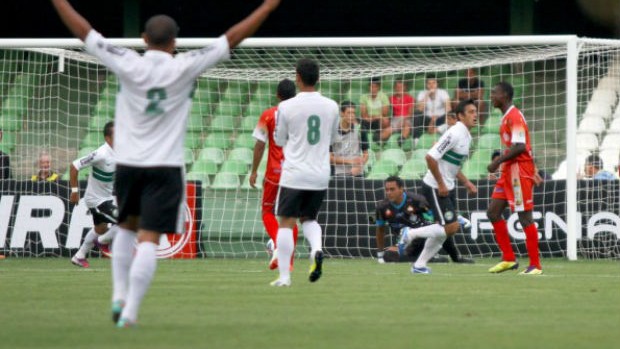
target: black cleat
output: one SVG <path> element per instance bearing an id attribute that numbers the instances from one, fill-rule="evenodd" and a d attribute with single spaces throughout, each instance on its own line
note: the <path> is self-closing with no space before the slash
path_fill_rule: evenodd
<path id="1" fill-rule="evenodd" d="M 322 273 L 322 265 L 324 256 L 322 251 L 317 251 L 314 258 L 314 262 L 312 265 L 310 269 L 309 280 L 311 282 L 315 282 L 321 277 Z"/>

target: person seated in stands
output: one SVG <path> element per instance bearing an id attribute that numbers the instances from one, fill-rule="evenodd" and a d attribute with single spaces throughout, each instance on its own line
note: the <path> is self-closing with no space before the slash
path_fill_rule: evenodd
<path id="1" fill-rule="evenodd" d="M 332 168 L 332 173 L 337 176 L 363 176 L 364 172 L 364 167 L 369 158 L 368 149 L 367 132 L 362 129 L 359 133 L 356 124 L 356 107 L 354 103 L 350 101 L 345 101 L 341 102 L 340 120 L 337 134 L 330 148 L 330 161 Z"/>
<path id="2" fill-rule="evenodd" d="M 382 142 L 388 139 L 392 132 L 390 125 L 389 112 L 389 100 L 387 95 L 381 91 L 381 79 L 378 77 L 373 77 L 370 82 L 369 89 L 369 94 L 362 95 L 360 99 L 361 123 L 361 129 L 371 133 L 375 142 Z"/>
<path id="3" fill-rule="evenodd" d="M 589 179 L 598 180 L 614 180 L 618 178 L 611 172 L 607 171 L 603 169 L 603 163 L 600 157 L 596 154 L 591 154 L 586 158 L 585 167 L 584 172 L 585 170 L 585 178 Z"/>
<path id="4" fill-rule="evenodd" d="M 403 139 L 408 139 L 411 133 L 413 111 L 414 105 L 414 99 L 410 94 L 405 91 L 407 87 L 405 82 L 401 80 L 396 80 L 394 84 L 394 93 L 389 100 L 392 107 L 392 115 L 391 126 L 392 132 L 401 132 L 400 142 L 401 144 Z"/>
<path id="5" fill-rule="evenodd" d="M 455 107 L 461 100 L 473 99 L 479 112 L 479 125 L 483 125 L 486 119 L 488 112 L 484 98 L 484 89 L 485 85 L 483 80 L 478 77 L 476 69 L 472 68 L 468 68 L 466 73 L 466 77 L 459 80 L 455 93 L 455 99 L 454 103 Z"/>
<path id="6" fill-rule="evenodd" d="M 60 176 L 56 172 L 51 169 L 51 158 L 50 154 L 46 152 L 42 152 L 39 156 L 38 163 L 38 172 L 31 176 L 31 181 L 38 182 L 55 182 L 59 180 Z"/>
<path id="7" fill-rule="evenodd" d="M 490 173 L 488 175 L 488 179 L 491 180 L 498 180 L 501 176 L 501 168 L 502 167 L 498 168 L 496 172 Z M 501 155 L 501 150 L 497 149 L 495 149 L 492 153 L 491 158 L 491 162 L 495 161 L 495 159 Z"/>
<path id="8" fill-rule="evenodd" d="M 418 139 L 425 131 L 431 134 L 437 133 L 437 127 L 445 123 L 446 114 L 451 111 L 451 105 L 449 93 L 444 89 L 440 88 L 437 79 L 433 74 L 426 77 L 426 89 L 418 94 L 417 98 L 416 109 L 421 114 L 414 116 L 414 129 L 413 134 L 414 139 Z"/>

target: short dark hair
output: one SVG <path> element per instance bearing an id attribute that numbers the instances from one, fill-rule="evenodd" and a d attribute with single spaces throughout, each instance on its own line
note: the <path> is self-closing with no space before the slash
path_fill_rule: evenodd
<path id="1" fill-rule="evenodd" d="M 373 77 L 371 77 L 370 82 L 370 84 L 376 84 L 381 85 L 381 78 L 377 76 Z"/>
<path id="2" fill-rule="evenodd" d="M 104 126 L 103 131 L 104 137 L 107 137 L 112 136 L 112 129 L 114 126 L 114 121 L 108 121 Z"/>
<path id="3" fill-rule="evenodd" d="M 394 175 L 390 175 L 385 179 L 384 184 L 390 182 L 396 182 L 396 183 L 399 188 L 403 188 L 404 186 L 404 181 L 398 176 Z"/>
<path id="4" fill-rule="evenodd" d="M 175 20 L 167 15 L 155 15 L 146 21 L 144 32 L 150 43 L 151 44 L 157 46 L 167 45 L 175 39 L 178 33 L 179 29 Z"/>
<path id="5" fill-rule="evenodd" d="M 492 160 L 501 155 L 501 150 L 497 149 L 493 150 L 491 157 L 491 161 Z"/>
<path id="6" fill-rule="evenodd" d="M 455 109 L 455 113 L 458 117 L 458 114 L 464 114 L 467 105 L 474 105 L 475 107 L 475 103 L 473 99 L 467 99 L 459 102 Z"/>
<path id="7" fill-rule="evenodd" d="M 514 90 L 511 84 L 507 82 L 503 81 L 500 82 L 495 85 L 499 87 L 506 93 L 510 101 L 512 101 L 514 94 Z"/>
<path id="8" fill-rule="evenodd" d="M 590 165 L 598 169 L 600 169 L 603 167 L 603 163 L 601 158 L 596 154 L 590 154 L 586 159 L 586 164 L 589 165 Z"/>
<path id="9" fill-rule="evenodd" d="M 309 58 L 302 58 L 297 61 L 296 69 L 296 73 L 301 77 L 302 82 L 306 85 L 311 86 L 315 86 L 319 79 L 319 67 L 318 63 L 314 60 Z"/>
<path id="10" fill-rule="evenodd" d="M 425 81 L 432 80 L 437 80 L 436 75 L 431 73 L 430 73 L 425 76 Z"/>
<path id="11" fill-rule="evenodd" d="M 292 80 L 288 79 L 283 79 L 278 83 L 277 88 L 277 94 L 278 96 L 282 101 L 295 97 L 296 93 L 296 89 L 295 84 Z"/>
<path id="12" fill-rule="evenodd" d="M 343 112 L 346 111 L 347 108 L 356 108 L 356 104 L 353 102 L 348 100 L 344 100 L 346 101 L 341 102 L 340 108 L 342 113 Z"/>

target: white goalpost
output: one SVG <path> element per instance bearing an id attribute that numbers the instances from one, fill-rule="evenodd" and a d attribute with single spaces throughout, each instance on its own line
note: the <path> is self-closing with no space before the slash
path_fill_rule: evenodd
<path id="1" fill-rule="evenodd" d="M 458 189 L 458 212 L 473 222 L 473 228 L 457 233 L 456 244 L 463 255 L 477 257 L 499 257 L 490 223 L 485 214 L 494 181 L 487 179 L 486 168 L 493 150 L 501 148 L 498 129 L 502 114 L 491 106 L 489 92 L 498 81 L 509 81 L 515 89 L 514 103 L 522 110 L 529 125 L 536 164 L 550 176 L 535 192 L 534 218 L 539 227 L 542 256 L 575 259 L 620 258 L 620 181 L 588 180 L 584 163 L 589 154 L 599 155 L 605 169 L 617 175 L 620 155 L 620 40 L 587 39 L 564 35 L 550 36 L 315 38 L 254 38 L 245 40 L 233 53 L 232 59 L 208 71 L 198 79 L 188 122 L 185 154 L 188 179 L 200 186 L 189 188 L 187 219 L 195 233 L 179 239 L 171 236 L 163 241 L 160 257 L 252 257 L 265 255 L 266 234 L 261 219 L 261 190 L 249 187 L 248 178 L 254 141 L 250 135 L 262 111 L 276 104 L 275 86 L 282 78 L 294 79 L 295 60 L 306 56 L 318 60 L 321 69 L 320 92 L 340 103 L 348 100 L 359 106 L 361 96 L 368 93 L 370 78 L 380 78 L 382 92 L 391 96 L 395 81 L 403 81 L 414 98 L 425 89 L 426 78 L 432 74 L 453 99 L 460 79 L 466 78 L 466 70 L 473 67 L 484 84 L 482 124 L 471 131 L 475 145 L 462 171 L 479 186 L 479 196 L 468 196 L 463 189 Z M 67 255 L 78 246 L 85 229 L 92 223 L 82 203 L 74 207 L 68 201 L 68 164 L 103 143 L 102 126 L 114 117 L 115 93 L 119 87 L 115 77 L 85 51 L 77 39 L 0 39 L 0 129 L 4 130 L 0 150 L 10 156 L 12 179 L 0 181 L 0 253 L 21 256 Z M 420 137 L 401 140 L 396 133 L 383 143 L 369 140 L 369 158 L 363 177 L 333 179 L 318 221 L 323 228 L 326 253 L 333 257 L 351 258 L 375 255 L 375 230 L 371 222 L 376 202 L 383 198 L 383 181 L 386 175 L 401 175 L 410 190 L 417 190 L 426 168 L 423 155 L 438 137 L 424 132 Z M 52 156 L 52 167 L 62 178 L 56 183 L 32 182 L 29 177 L 37 171 L 36 159 L 43 150 Z M 516 218 L 506 214 L 517 253 L 525 254 L 524 235 Z M 176 40 L 180 52 L 206 46 L 214 39 L 180 39 Z M 114 44 L 141 50 L 145 47 L 140 39 L 113 39 Z M 302 237 L 296 250 L 300 257 L 308 254 Z"/>

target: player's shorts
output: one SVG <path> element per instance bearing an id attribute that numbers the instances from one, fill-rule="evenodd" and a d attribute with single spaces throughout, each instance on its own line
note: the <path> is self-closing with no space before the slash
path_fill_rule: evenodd
<path id="1" fill-rule="evenodd" d="M 531 162 L 516 162 L 502 167 L 501 177 L 497 182 L 491 197 L 494 199 L 506 200 L 510 204 L 511 210 L 515 212 L 532 211 L 534 207 L 533 200 L 533 191 L 535 171 L 535 165 Z"/>
<path id="2" fill-rule="evenodd" d="M 278 216 L 292 217 L 299 218 L 304 218 L 312 220 L 316 220 L 317 216 L 326 194 L 327 190 L 304 190 L 282 187 L 279 189 L 276 210 Z"/>
<path id="3" fill-rule="evenodd" d="M 277 200 L 279 185 L 278 183 L 265 178 L 263 182 L 262 210 L 262 213 L 265 214 L 270 213 L 275 214 L 275 208 Z"/>
<path id="4" fill-rule="evenodd" d="M 140 216 L 139 228 L 162 233 L 182 232 L 183 218 L 181 213 L 185 190 L 184 186 L 183 171 L 182 167 L 151 167 L 145 168 L 117 165 L 115 183 L 119 208 L 119 223 L 125 222 L 128 216 Z"/>
<path id="5" fill-rule="evenodd" d="M 109 200 L 104 202 L 103 202 L 94 208 L 88 208 L 93 218 L 93 222 L 95 226 L 104 223 L 117 224 L 118 209 L 113 200 Z"/>
<path id="6" fill-rule="evenodd" d="M 449 195 L 445 197 L 438 196 L 438 191 L 425 183 L 422 183 L 422 193 L 430 205 L 435 217 L 439 224 L 444 226 L 457 221 L 456 206 L 456 189 L 449 191 Z"/>

